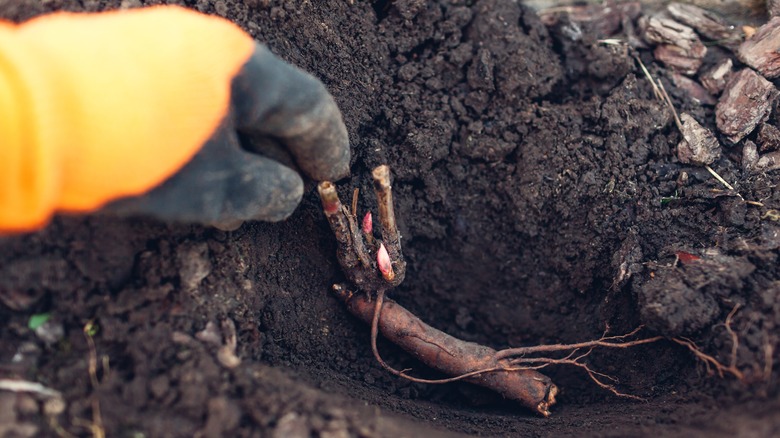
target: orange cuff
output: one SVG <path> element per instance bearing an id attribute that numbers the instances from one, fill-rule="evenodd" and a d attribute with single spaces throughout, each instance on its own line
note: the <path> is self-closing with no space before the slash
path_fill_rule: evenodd
<path id="1" fill-rule="evenodd" d="M 19 25 L 0 23 L 0 230 L 23 231 L 43 225 L 55 210 L 90 211 L 120 197 L 141 194 L 158 185 L 188 162 L 211 135 L 228 112 L 232 79 L 252 54 L 255 44 L 251 37 L 229 21 L 173 6 L 92 14 L 58 13 L 41 17 Z"/>

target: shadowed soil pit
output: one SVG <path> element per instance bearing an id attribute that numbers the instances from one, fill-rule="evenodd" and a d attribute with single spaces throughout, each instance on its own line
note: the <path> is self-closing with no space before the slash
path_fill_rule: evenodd
<path id="1" fill-rule="evenodd" d="M 740 151 L 728 150 L 712 165 L 745 199 L 760 201 L 764 207 L 752 206 L 724 189 L 706 170 L 681 164 L 674 153 L 680 134 L 631 57 L 622 47 L 600 45 L 586 33 L 576 44 L 544 26 L 532 12 L 513 1 L 215 1 L 200 0 L 186 5 L 231 19 L 286 60 L 314 74 L 326 84 L 343 111 L 353 147 L 352 176 L 339 184 L 343 200 L 356 188 L 370 194 L 370 168 L 387 162 L 393 170 L 396 211 L 408 266 L 405 282 L 389 295 L 431 325 L 457 337 L 499 349 L 511 346 L 578 342 L 647 325 L 646 333 L 691 338 L 707 353 L 728 364 L 734 345 L 723 321 L 737 304 L 732 326 L 738 338 L 736 362 L 744 381 L 708 375 L 702 363 L 678 344 L 661 342 L 620 351 L 594 351 L 587 363 L 618 379 L 618 389 L 645 398 L 640 402 L 616 397 L 593 384 L 584 372 L 567 366 L 544 369 L 563 391 L 550 419 L 538 418 L 515 403 L 468 384 L 426 385 L 405 381 L 385 372 L 371 356 L 368 327 L 348 314 L 328 289 L 343 278 L 335 258 L 335 242 L 312 189 L 292 218 L 282 223 L 249 223 L 234 232 L 105 216 L 60 217 L 39 233 L 0 239 L 0 377 L 34 381 L 63 393 L 65 405 L 58 408 L 27 392 L 0 391 L 0 436 L 90 435 L 96 423 L 110 436 L 453 436 L 458 434 L 537 436 L 705 436 L 768 436 L 780 433 L 777 362 L 780 323 L 779 224 L 769 210 L 780 206 L 776 174 L 746 174 L 739 165 Z M 104 10 L 158 2 L 42 1 L 0 1 L 1 16 L 19 21 L 53 10 Z M 378 345 L 388 363 L 424 377 L 441 377 L 382 339 Z M 711 121 L 713 109 L 696 104 L 668 86 L 677 107 Z M 224 336 L 234 324 L 240 365 L 225 367 Z M 91 350 L 83 329 L 91 321 L 96 369 L 90 374 Z M 36 331 L 29 329 L 30 317 L 48 313 L 49 321 Z M 359 211 L 374 209 L 372 196 L 360 196 Z"/>

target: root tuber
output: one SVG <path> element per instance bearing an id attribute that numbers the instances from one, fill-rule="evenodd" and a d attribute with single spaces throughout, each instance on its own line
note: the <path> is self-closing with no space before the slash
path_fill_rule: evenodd
<path id="1" fill-rule="evenodd" d="M 594 348 L 628 348 L 667 339 L 661 336 L 632 339 L 643 327 L 638 328 L 624 335 L 602 337 L 596 340 L 569 344 L 558 344 L 513 348 L 497 351 L 489 347 L 455 338 L 428 325 L 400 305 L 384 298 L 385 292 L 403 281 L 406 269 L 393 209 L 389 167 L 380 166 L 372 172 L 374 192 L 377 198 L 381 239 L 374 239 L 372 215 L 368 212 L 359 226 L 357 218 L 357 190 L 353 191 L 352 211 L 343 206 L 332 183 L 325 181 L 318 186 L 324 212 L 338 243 L 337 258 L 349 281 L 362 292 L 352 293 L 345 286 L 333 285 L 333 292 L 355 316 L 371 325 L 371 345 L 374 356 L 383 368 L 395 375 L 414 382 L 436 384 L 463 380 L 491 389 L 509 399 L 516 400 L 533 411 L 546 417 L 550 415 L 549 408 L 555 404 L 558 389 L 550 379 L 537 371 L 550 365 L 568 365 L 583 369 L 596 384 L 618 396 L 636 399 L 640 397 L 622 393 L 606 380 L 617 380 L 593 369 L 583 361 Z M 434 380 L 414 377 L 387 364 L 378 352 L 376 342 L 379 331 L 386 338 L 414 356 L 426 365 L 452 377 Z M 727 373 L 742 381 L 743 375 L 736 366 L 737 336 L 731 328 L 731 320 L 737 310 L 736 306 L 726 320 L 726 329 L 732 337 L 732 362 L 727 368 L 711 356 L 704 354 L 691 340 L 674 338 L 670 340 L 686 347 L 709 368 L 714 367 L 722 377 Z M 558 358 L 532 355 L 556 352 L 569 354 Z"/>
<path id="2" fill-rule="evenodd" d="M 558 389 L 549 378 L 534 370 L 513 366 L 508 359 L 496 359 L 496 351 L 488 347 L 455 338 L 426 324 L 406 309 L 391 300 L 385 299 L 378 317 L 378 328 L 384 337 L 411 354 L 428 366 L 447 375 L 462 376 L 463 380 L 488 388 L 499 393 L 509 399 L 515 400 L 532 410 L 546 417 L 550 415 L 549 408 L 554 404 Z M 351 313 L 367 323 L 371 324 L 375 314 L 375 305 L 366 294 L 353 294 L 341 285 L 334 285 L 334 294 L 344 302 Z M 396 371 L 401 376 L 417 381 L 423 381 Z"/>

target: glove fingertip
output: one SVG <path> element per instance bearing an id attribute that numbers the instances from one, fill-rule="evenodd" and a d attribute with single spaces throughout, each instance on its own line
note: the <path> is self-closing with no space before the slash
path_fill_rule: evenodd
<path id="1" fill-rule="evenodd" d="M 299 175 L 293 170 L 283 166 L 279 165 L 266 177 L 263 189 L 265 193 L 258 197 L 252 219 L 272 222 L 276 222 L 284 220 L 291 216 L 299 204 L 302 198 L 304 187 L 303 182 Z"/>
<path id="2" fill-rule="evenodd" d="M 350 175 L 350 166 L 351 154 L 348 133 L 340 112 L 332 99 L 329 95 L 320 111 L 314 111 L 306 117 L 300 117 L 299 120 L 307 120 L 307 122 L 300 122 L 301 126 L 309 126 L 302 134 L 288 139 L 288 146 L 297 158 L 298 164 L 308 176 L 319 181 L 326 180 L 335 181 Z"/>

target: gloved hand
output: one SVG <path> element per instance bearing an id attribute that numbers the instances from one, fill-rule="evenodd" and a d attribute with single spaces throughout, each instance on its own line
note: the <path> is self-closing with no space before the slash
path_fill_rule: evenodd
<path id="1" fill-rule="evenodd" d="M 53 13 L 19 25 L 0 22 L 0 232 L 30 230 L 44 225 L 55 211 L 87 212 L 99 209 L 125 215 L 150 215 L 164 220 L 198 222 L 231 228 L 246 220 L 280 221 L 291 214 L 302 197 L 303 182 L 296 170 L 244 148 L 281 143 L 301 171 L 315 180 L 336 180 L 349 172 L 349 147 L 346 129 L 334 100 L 317 79 L 278 59 L 236 26 L 224 20 L 171 6 L 94 14 Z"/>

